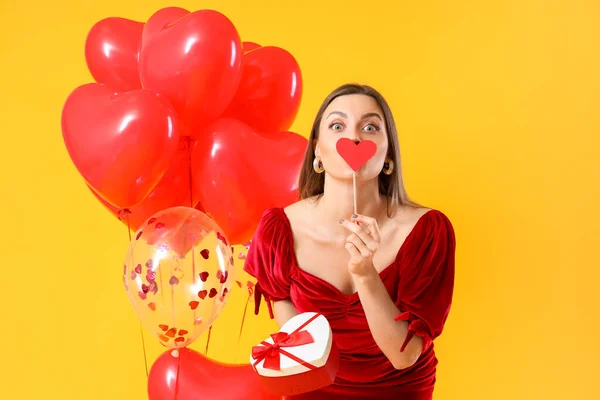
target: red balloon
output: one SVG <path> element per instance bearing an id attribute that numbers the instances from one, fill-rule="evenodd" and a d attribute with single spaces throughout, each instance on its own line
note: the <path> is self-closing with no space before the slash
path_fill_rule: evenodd
<path id="1" fill-rule="evenodd" d="M 113 206 L 107 202 L 99 195 L 92 190 L 97 199 L 115 216 L 121 220 L 125 225 L 129 225 L 134 231 L 138 230 L 146 220 L 159 211 L 172 207 L 181 206 L 195 207 L 202 211 L 202 207 L 198 206 L 199 198 L 199 194 L 191 189 L 190 171 L 191 167 L 190 162 L 190 147 L 189 138 L 181 138 L 178 149 L 171 161 L 165 173 L 154 189 L 150 193 L 140 204 L 128 210 L 129 211 L 126 215 L 118 208 Z"/>
<path id="2" fill-rule="evenodd" d="M 238 86 L 241 75 L 241 61 L 242 51 L 240 38 L 233 24 L 221 13 L 211 10 L 202 10 L 190 13 L 182 9 L 173 7 L 160 10 L 151 17 L 144 28 L 140 58 L 140 75 L 143 86 L 166 96 L 173 105 L 179 120 L 182 124 L 182 134 L 188 136 L 197 136 L 203 127 L 223 113 L 233 97 Z"/>
<path id="3" fill-rule="evenodd" d="M 62 117 L 62 126 L 63 138 L 71 158 L 76 167 L 89 185 L 107 201 L 118 208 L 130 208 L 142 202 L 161 179 L 177 149 L 179 137 L 172 109 L 162 97 L 151 91 L 142 89 L 119 94 L 101 84 L 93 83 L 78 87 L 68 97 L 63 108 Z"/>
<path id="4" fill-rule="evenodd" d="M 127 91 L 142 88 L 138 71 L 138 60 L 144 23 L 116 17 L 111 17 L 99 21 L 92 28 L 87 36 L 85 46 L 85 55 L 88 68 L 96 81 L 105 84 L 118 91 Z"/>
<path id="5" fill-rule="evenodd" d="M 249 125 L 260 132 L 275 132 L 288 130 L 294 121 L 299 108 L 302 95 L 302 80 L 300 68 L 293 56 L 285 50 L 277 47 L 268 46 L 255 49 L 243 55 L 242 79 L 235 96 L 224 115 L 237 119 Z"/>
<path id="6" fill-rule="evenodd" d="M 246 53 L 253 50 L 262 47 L 258 44 L 253 42 L 244 41 L 246 42 L 242 42 L 242 44 L 243 52 Z"/>
<path id="7" fill-rule="evenodd" d="M 282 398 L 271 394 L 264 389 L 257 374 L 250 364 L 225 364 L 210 359 L 188 348 L 178 349 L 180 356 L 174 357 L 169 350 L 165 352 L 155 361 L 150 371 L 148 381 L 148 392 L 150 400 L 168 400 L 172 399 L 185 400 L 277 400 Z"/>
<path id="8" fill-rule="evenodd" d="M 200 202 L 206 211 L 224 231 L 232 243 L 242 243 L 250 239 L 265 209 L 273 207 L 285 207 L 298 199 L 298 179 L 307 143 L 305 137 L 289 132 L 281 132 L 270 134 L 258 134 L 248 126 L 236 120 L 223 118 L 216 121 L 207 128 L 203 135 L 192 147 L 192 162 L 195 188 L 199 194 Z"/>

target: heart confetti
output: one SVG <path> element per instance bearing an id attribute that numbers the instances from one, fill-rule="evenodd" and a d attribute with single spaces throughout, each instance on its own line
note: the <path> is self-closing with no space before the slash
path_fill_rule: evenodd
<path id="1" fill-rule="evenodd" d="M 177 333 L 177 329 L 173 327 L 174 328 L 169 329 L 165 334 L 167 337 L 171 337 L 171 338 L 175 337 L 176 333 Z"/>
<path id="2" fill-rule="evenodd" d="M 227 270 L 224 274 L 220 269 L 218 272 L 217 270 L 217 274 L 216 276 L 218 280 L 219 278 L 220 283 L 223 284 L 227 281 L 228 276 L 228 272 Z"/>

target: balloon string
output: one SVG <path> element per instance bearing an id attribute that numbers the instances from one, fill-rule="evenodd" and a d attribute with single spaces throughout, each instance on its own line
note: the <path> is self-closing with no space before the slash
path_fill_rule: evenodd
<path id="1" fill-rule="evenodd" d="M 208 354 L 209 346 L 211 335 L 212 329 L 212 325 L 211 325 L 208 330 L 207 341 L 206 340 L 205 356 L 209 355 Z"/>
<path id="2" fill-rule="evenodd" d="M 189 182 L 190 207 L 190 208 L 194 208 L 193 199 L 193 188 L 192 165 L 192 159 L 191 138 L 187 137 L 188 152 Z M 196 278 L 195 261 L 195 249 L 196 248 L 192 247 L 192 277 L 191 275 L 192 285 L 193 285 Z M 194 308 L 193 317 L 194 321 L 196 321 L 196 311 Z"/>
<path id="3" fill-rule="evenodd" d="M 140 333 L 144 358 L 144 361 L 146 377 L 148 378 L 149 376 L 148 368 L 147 353 L 146 349 L 142 323 L 140 322 Z M 127 220 L 127 230 L 130 243 L 132 239 L 131 231 L 130 216 L 129 218 L 130 211 L 128 210 L 124 210 Z"/>
<path id="4" fill-rule="evenodd" d="M 237 346 L 235 355 L 234 360 L 234 364 L 237 360 L 237 356 L 239 352 L 239 346 L 241 341 L 242 333 L 246 316 L 249 303 L 252 293 L 249 291 L 248 297 L 245 305 L 241 322 L 238 338 Z"/>
<path id="5" fill-rule="evenodd" d="M 172 400 L 176 400 L 178 395 L 179 390 L 180 372 L 180 368 L 182 360 L 181 361 L 182 355 L 177 348 L 176 352 L 177 350 L 179 353 L 177 357 L 178 360 L 177 364 L 176 377 L 174 395 L 174 399 Z"/>
<path id="6" fill-rule="evenodd" d="M 144 361 L 146 377 L 148 378 L 149 377 L 148 366 L 147 353 L 146 349 L 144 336 L 143 327 L 142 323 L 140 321 L 140 334 L 141 338 L 142 346 L 144 357 Z"/>
<path id="7" fill-rule="evenodd" d="M 189 137 L 187 138 L 188 144 L 188 156 L 189 164 L 188 162 L 189 170 L 189 184 L 190 204 L 190 208 L 194 208 L 195 205 L 193 201 L 193 187 L 192 166 L 192 145 L 191 138 Z"/>

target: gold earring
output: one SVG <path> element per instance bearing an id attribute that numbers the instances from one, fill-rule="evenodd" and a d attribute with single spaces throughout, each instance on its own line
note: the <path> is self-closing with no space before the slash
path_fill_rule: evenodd
<path id="1" fill-rule="evenodd" d="M 314 158 L 313 164 L 313 168 L 315 172 L 319 174 L 325 171 L 320 157 L 318 156 Z"/>
<path id="2" fill-rule="evenodd" d="M 394 169 L 394 161 L 389 158 L 387 158 L 384 164 L 382 171 L 385 175 L 391 175 Z"/>

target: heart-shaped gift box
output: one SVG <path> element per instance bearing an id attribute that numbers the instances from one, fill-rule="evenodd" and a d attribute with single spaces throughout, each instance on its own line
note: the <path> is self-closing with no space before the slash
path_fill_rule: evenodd
<path id="1" fill-rule="evenodd" d="M 317 390 L 330 385 L 335 379 L 339 365 L 339 353 L 334 343 L 330 324 L 322 314 L 311 312 L 306 312 L 293 317 L 284 324 L 279 331 L 253 348 L 250 362 L 260 377 L 265 388 L 272 393 L 284 396 L 290 396 Z"/>

